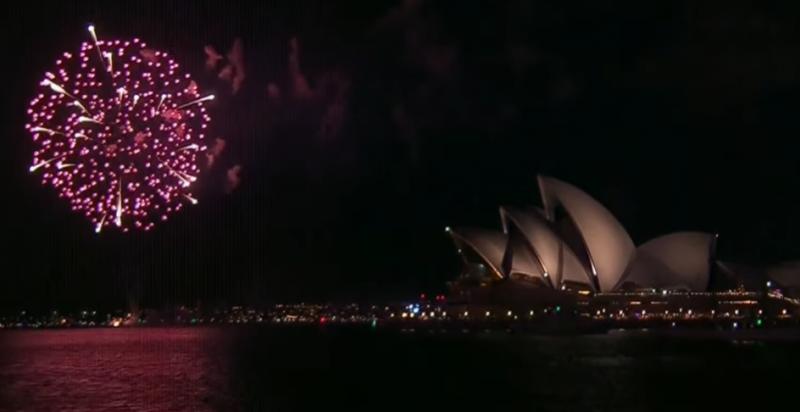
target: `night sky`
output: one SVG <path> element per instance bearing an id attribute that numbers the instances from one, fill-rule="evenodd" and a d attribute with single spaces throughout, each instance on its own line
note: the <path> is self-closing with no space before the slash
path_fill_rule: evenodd
<path id="1" fill-rule="evenodd" d="M 202 303 L 207 305 L 300 300 L 392 299 L 440 292 L 459 271 L 459 261 L 443 227 L 464 225 L 500 228 L 498 206 L 539 204 L 536 173 L 545 173 L 579 186 L 607 206 L 628 229 L 636 244 L 673 231 L 692 230 L 720 232 L 719 255 L 731 261 L 762 263 L 799 258 L 797 200 L 800 196 L 797 161 L 800 60 L 798 6 L 752 8 L 741 1 L 476 1 L 290 1 L 288 6 L 268 2 L 157 1 L 14 2 L 5 29 L 5 76 L 2 175 L 6 181 L 0 309 L 123 307 L 130 295 L 146 306 Z M 200 204 L 178 213 L 149 233 L 95 233 L 90 223 L 28 173 L 33 147 L 25 128 L 27 104 L 62 51 L 77 51 L 91 21 L 102 38 L 138 38 L 177 57 L 205 91 L 220 95 L 211 107 L 214 133 L 229 143 L 218 170 L 201 180 Z M 237 36 L 243 40 L 248 77 L 237 95 L 204 68 L 204 45 L 225 53 Z M 298 38 L 300 70 L 316 93 L 313 99 L 290 98 L 289 39 Z M 227 194 L 224 170 L 241 164 L 241 185 Z M 333 105 L 344 109 L 336 126 L 319 132 Z M 282 91 L 281 99 L 268 99 L 268 83 Z"/>

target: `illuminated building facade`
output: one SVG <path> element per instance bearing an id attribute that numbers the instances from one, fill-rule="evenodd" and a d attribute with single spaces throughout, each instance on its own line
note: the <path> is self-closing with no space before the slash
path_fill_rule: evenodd
<path id="1" fill-rule="evenodd" d="M 724 293 L 740 293 L 722 301 L 743 303 L 756 300 L 752 294 L 771 295 L 779 293 L 772 284 L 800 290 L 800 263 L 782 266 L 762 275 L 752 274 L 744 275 L 713 259 L 718 235 L 698 232 L 678 232 L 655 238 L 636 247 L 622 224 L 602 204 L 576 187 L 553 178 L 540 176 L 538 180 L 543 207 L 524 209 L 500 207 L 502 230 L 495 231 L 470 228 L 446 228 L 465 264 L 465 270 L 451 285 L 454 299 L 493 305 L 501 303 L 511 306 L 547 306 L 557 302 L 568 302 L 580 306 L 602 307 L 618 305 L 647 307 L 654 306 L 653 310 L 674 306 L 676 311 L 695 305 L 718 308 Z M 709 293 L 712 274 L 718 272 L 734 280 L 730 287 L 717 289 L 718 293 Z"/>

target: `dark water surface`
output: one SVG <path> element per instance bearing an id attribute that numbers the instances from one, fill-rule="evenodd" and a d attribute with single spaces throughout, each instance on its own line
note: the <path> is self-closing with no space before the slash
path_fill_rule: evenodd
<path id="1" fill-rule="evenodd" d="M 0 332 L 0 411 L 68 412 L 167 411 L 231 411 L 362 410 L 431 410 L 622 411 L 751 410 L 755 408 L 784 407 L 796 396 L 794 376 L 800 363 L 800 344 L 717 341 L 696 342 L 649 338 L 642 334 L 619 334 L 566 338 L 518 336 L 502 334 L 463 334 L 393 333 L 369 330 L 215 329 L 157 329 Z"/>

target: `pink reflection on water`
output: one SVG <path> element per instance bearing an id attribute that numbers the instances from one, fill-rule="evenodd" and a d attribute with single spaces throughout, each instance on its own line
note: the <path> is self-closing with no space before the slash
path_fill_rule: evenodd
<path id="1" fill-rule="evenodd" d="M 0 410 L 77 412 L 122 411 L 217 411 L 227 403 L 227 371 L 223 339 L 219 331 L 207 329 L 162 329 L 132 328 L 123 329 L 9 332 L 0 337 L 4 353 L 0 355 L 0 391 L 4 392 L 0 402 Z"/>

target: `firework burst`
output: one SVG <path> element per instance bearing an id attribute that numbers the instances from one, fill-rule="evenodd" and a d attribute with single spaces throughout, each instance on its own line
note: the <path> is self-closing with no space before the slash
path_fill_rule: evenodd
<path id="1" fill-rule="evenodd" d="M 73 210 L 84 214 L 93 222 L 98 233 L 106 226 L 115 225 L 125 232 L 132 228 L 148 230 L 187 203 L 196 203 L 191 190 L 199 172 L 197 153 L 205 150 L 204 133 L 211 119 L 202 103 L 213 99 L 213 95 L 201 97 L 189 75 L 180 73 L 178 64 L 165 53 L 150 49 L 138 39 L 106 41 L 98 40 L 93 26 L 88 26 L 92 41 L 83 43 L 78 54 L 65 53 L 41 84 L 45 90 L 31 101 L 28 113 L 31 121 L 26 126 L 37 146 L 30 171 L 40 173 L 43 184 L 53 186 L 61 197 L 69 201 Z"/>

